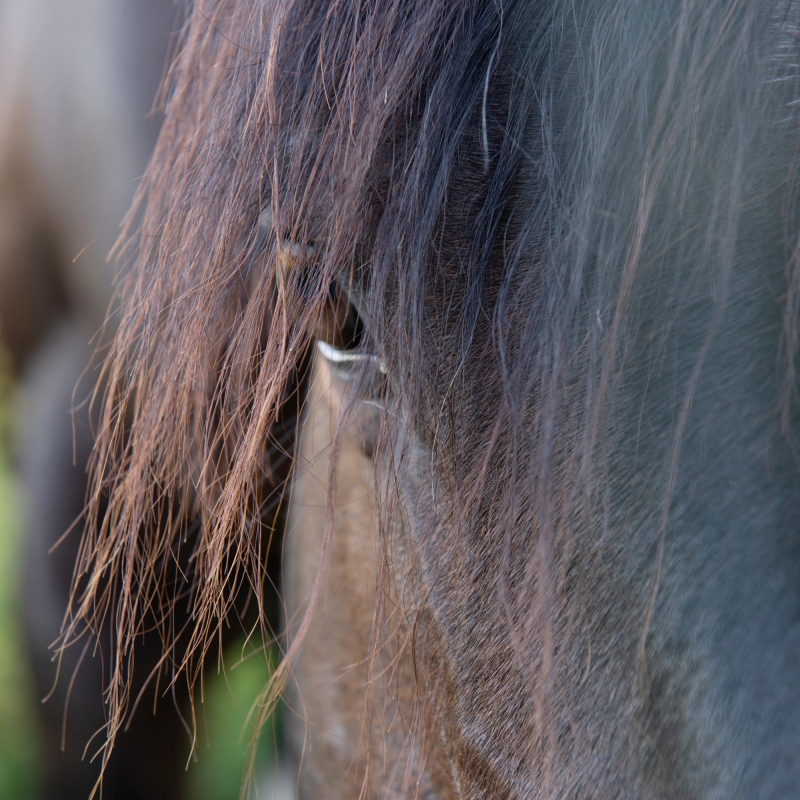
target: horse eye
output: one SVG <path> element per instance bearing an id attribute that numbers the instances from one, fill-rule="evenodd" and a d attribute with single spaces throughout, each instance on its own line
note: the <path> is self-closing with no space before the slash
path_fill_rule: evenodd
<path id="1" fill-rule="evenodd" d="M 335 282 L 330 285 L 328 301 L 323 309 L 315 331 L 315 338 L 326 343 L 335 349 L 344 351 L 357 349 L 363 343 L 364 331 L 364 325 L 355 308 Z"/>

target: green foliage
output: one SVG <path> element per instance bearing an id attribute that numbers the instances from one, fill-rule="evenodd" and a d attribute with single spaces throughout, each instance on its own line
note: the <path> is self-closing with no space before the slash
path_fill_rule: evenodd
<path id="1" fill-rule="evenodd" d="M 224 662 L 225 669 L 216 674 L 206 675 L 203 702 L 197 706 L 200 744 L 198 750 L 198 761 L 189 768 L 190 796 L 198 800 L 237 800 L 246 763 L 246 755 L 252 730 L 248 717 L 252 705 L 264 688 L 276 663 L 276 652 L 255 652 L 251 646 L 240 643 L 228 649 Z M 274 765 L 276 751 L 280 744 L 277 735 L 279 727 L 276 714 L 261 732 L 256 755 L 256 774 Z"/>
<path id="2" fill-rule="evenodd" d="M 38 740 L 36 726 L 37 702 L 32 678 L 22 653 L 22 636 L 19 607 L 22 513 L 19 482 L 10 470 L 8 454 L 11 422 L 9 403 L 11 381 L 0 362 L 0 798 L 26 799 L 37 797 L 39 773 Z"/>

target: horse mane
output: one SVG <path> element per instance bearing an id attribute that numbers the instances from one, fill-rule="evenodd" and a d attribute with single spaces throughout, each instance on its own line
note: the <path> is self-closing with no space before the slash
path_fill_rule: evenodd
<path id="1" fill-rule="evenodd" d="M 484 2 L 447 0 L 340 3 L 315 0 L 197 0 L 182 34 L 181 47 L 167 78 L 165 124 L 128 225 L 138 250 L 122 286 L 122 318 L 106 367 L 88 516 L 64 643 L 111 624 L 116 651 L 108 679 L 109 744 L 126 721 L 136 639 L 150 625 L 161 631 L 166 663 L 194 675 L 244 585 L 259 598 L 265 581 L 264 552 L 280 515 L 308 346 L 336 282 L 357 306 L 369 344 L 387 365 L 395 404 L 431 451 L 435 472 L 461 502 L 453 528 L 467 538 L 470 520 L 483 514 L 501 553 L 508 640 L 528 675 L 544 747 L 557 748 L 558 645 L 580 621 L 560 611 L 578 544 L 568 535 L 576 518 L 595 519 L 601 532 L 613 525 L 606 479 L 617 439 L 615 398 L 639 336 L 652 333 L 657 359 L 665 359 L 674 339 L 668 316 L 658 330 L 641 330 L 656 275 L 680 253 L 685 269 L 667 279 L 667 306 L 673 314 L 687 301 L 684 286 L 709 294 L 713 313 L 691 372 L 677 380 L 678 412 L 664 454 L 660 532 L 663 541 L 686 421 L 742 246 L 739 231 L 754 196 L 753 175 L 775 177 L 785 210 L 780 240 L 787 276 L 783 357 L 785 425 L 796 397 L 795 370 L 800 275 L 795 154 L 787 140 L 797 124 L 798 71 L 793 61 L 798 9 L 790 0 L 683 0 L 665 4 Z M 654 568 L 651 599 L 638 616 L 643 646 L 659 581 Z M 763 118 L 788 133 L 764 151 Z M 290 244 L 312 254 L 290 270 L 285 251 Z M 273 700 L 290 668 L 295 644 L 274 681 Z M 177 606 L 188 609 L 189 622 L 175 624 Z M 402 456 L 387 468 L 402 473 Z M 478 372 L 498 378 L 487 387 Z"/>

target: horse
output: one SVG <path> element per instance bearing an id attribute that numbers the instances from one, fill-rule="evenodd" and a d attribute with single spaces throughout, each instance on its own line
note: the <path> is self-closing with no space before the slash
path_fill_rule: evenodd
<path id="1" fill-rule="evenodd" d="M 28 500 L 21 582 L 24 635 L 38 698 L 47 698 L 38 717 L 44 745 L 42 791 L 50 798 L 88 798 L 100 772 L 90 744 L 105 724 L 101 652 L 71 651 L 54 664 L 50 646 L 58 638 L 65 611 L 80 532 L 64 535 L 82 517 L 87 487 L 86 466 L 93 443 L 89 409 L 83 399 L 92 392 L 92 339 L 100 327 L 113 328 L 111 310 L 113 268 L 107 258 L 159 130 L 160 118 L 151 112 L 166 62 L 171 36 L 181 18 L 170 0 L 125 0 L 68 4 L 48 0 L 6 1 L 0 7 L 0 342 L 9 352 L 23 401 L 17 461 Z M 106 775 L 106 789 L 112 797 L 180 797 L 184 780 L 183 725 L 166 700 L 158 717 L 142 715 L 125 738 Z M 143 647 L 143 663 L 158 661 L 161 645 Z"/>
<path id="2" fill-rule="evenodd" d="M 283 646 L 284 658 L 253 714 L 262 721 L 283 692 L 288 738 L 299 762 L 299 796 L 453 798 L 790 798 L 800 784 L 800 631 L 796 360 L 800 298 L 798 142 L 800 6 L 795 0 L 619 0 L 519 2 L 512 0 L 196 0 L 168 80 L 165 120 L 128 229 L 141 245 L 122 292 L 122 319 L 103 372 L 106 389 L 93 459 L 93 487 L 63 644 L 110 621 L 117 657 L 111 678 L 109 742 L 113 744 L 131 703 L 132 659 L 144 615 L 189 606 L 191 623 L 163 639 L 164 653 L 193 680 L 243 586 L 258 600 L 266 584 L 265 549 L 281 551 L 286 585 L 284 630 L 260 629 Z M 188 552 L 190 569 L 178 575 L 164 567 Z"/>

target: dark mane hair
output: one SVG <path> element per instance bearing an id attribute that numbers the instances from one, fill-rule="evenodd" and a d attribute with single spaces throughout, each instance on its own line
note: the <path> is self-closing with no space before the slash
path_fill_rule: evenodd
<path id="1" fill-rule="evenodd" d="M 312 0 L 197 0 L 168 78 L 165 124 L 139 197 L 138 256 L 123 285 L 123 317 L 106 369 L 107 390 L 93 468 L 94 486 L 66 641 L 111 619 L 118 649 L 109 687 L 110 742 L 125 720 L 135 640 L 150 613 L 162 630 L 166 657 L 180 668 L 199 662 L 244 584 L 261 593 L 265 540 L 272 536 L 286 483 L 281 467 L 291 455 L 299 373 L 335 282 L 362 316 L 367 345 L 387 364 L 393 406 L 405 427 L 384 430 L 385 468 L 398 488 L 413 465 L 409 430 L 429 448 L 431 473 L 456 503 L 428 509 L 434 522 L 414 540 L 444 582 L 455 558 L 465 582 L 487 581 L 467 557 L 477 528 L 500 579 L 485 586 L 504 611 L 504 635 L 533 703 L 533 741 L 559 764 L 574 697 L 562 677 L 580 661 L 570 643 L 585 647 L 581 622 L 611 534 L 641 511 L 641 500 L 613 492 L 609 476 L 621 474 L 620 443 L 640 436 L 642 415 L 624 389 L 636 382 L 675 403 L 671 424 L 651 436 L 637 481 L 660 500 L 647 551 L 641 555 L 642 591 L 620 602 L 640 632 L 638 658 L 646 684 L 645 653 L 685 434 L 709 353 L 726 327 L 729 296 L 743 266 L 768 258 L 786 265 L 784 331 L 773 331 L 784 382 L 773 398 L 788 438 L 794 411 L 800 275 L 797 212 L 798 4 L 789 0 L 539 3 L 438 0 L 353 3 Z M 178 601 L 188 604 L 192 624 L 175 631 L 170 613 Z M 191 574 L 182 585 L 170 571 L 191 547 Z M 669 366 L 679 344 L 693 354 L 689 368 Z M 272 687 L 280 690 L 303 627 Z M 698 323 L 687 327 L 685 313 L 695 306 Z M 553 766 L 552 791 L 564 786 Z M 287 246 L 309 256 L 287 258 Z"/>

